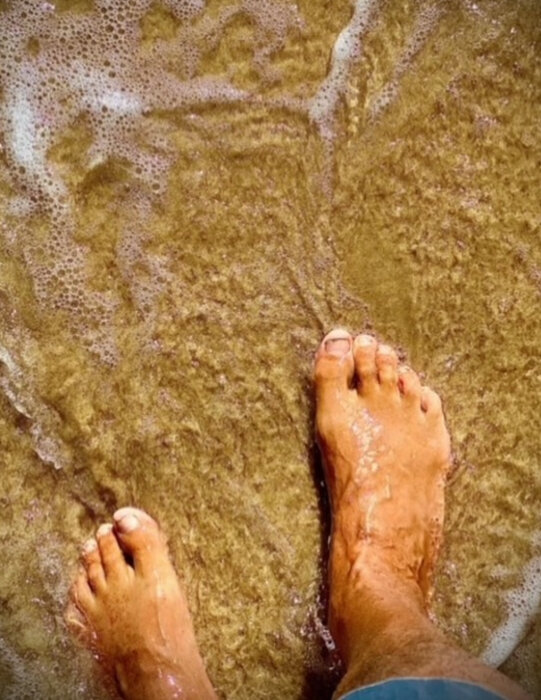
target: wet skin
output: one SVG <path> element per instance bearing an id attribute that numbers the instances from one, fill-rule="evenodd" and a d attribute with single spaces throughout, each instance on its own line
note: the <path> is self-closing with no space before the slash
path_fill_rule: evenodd
<path id="1" fill-rule="evenodd" d="M 445 479 L 450 465 L 450 441 L 439 396 L 423 385 L 415 372 L 399 363 L 395 351 L 368 335 L 353 336 L 338 328 L 325 336 L 316 354 L 314 372 L 317 407 L 316 431 L 325 466 L 333 519 L 330 570 L 330 629 L 347 668 L 336 694 L 390 678 L 407 676 L 451 678 L 478 683 L 512 700 L 525 700 L 529 697 L 509 679 L 466 654 L 442 634 L 428 617 L 434 567 L 442 535 Z M 153 518 L 134 507 L 116 511 L 113 525 L 102 525 L 83 548 L 82 567 L 72 587 L 67 615 L 69 625 L 96 653 L 124 697 L 140 700 L 183 698 L 217 698 L 200 657 L 185 597 L 169 558 L 164 536 Z"/>
<path id="2" fill-rule="evenodd" d="M 314 371 L 317 404 L 316 419 L 317 440 L 322 453 L 332 508 L 333 525 L 331 542 L 329 626 L 347 669 L 337 691 L 337 696 L 352 689 L 397 677 L 439 677 L 474 682 L 511 699 L 522 700 L 529 696 L 505 676 L 469 656 L 441 633 L 429 618 L 432 578 L 443 530 L 445 480 L 450 464 L 450 441 L 439 396 L 431 389 L 423 386 L 416 372 L 399 363 L 396 352 L 369 335 L 351 336 L 346 330 L 336 329 L 327 334 L 317 351 Z"/>
<path id="3" fill-rule="evenodd" d="M 82 556 L 82 568 L 72 587 L 67 615 L 68 624 L 97 654 L 105 668 L 114 679 L 123 697 L 145 700 L 170 699 L 176 698 L 205 700 L 216 697 L 200 656 L 187 603 L 170 560 L 164 536 L 153 519 L 142 511 L 132 508 L 124 508 L 114 513 L 114 525 L 101 525 L 95 537 L 84 544 Z M 128 564 L 126 554 L 133 563 Z"/>
<path id="4" fill-rule="evenodd" d="M 391 577 L 400 581 L 400 586 L 411 592 L 412 602 L 422 610 L 428 605 L 432 590 L 432 575 L 442 534 L 445 477 L 450 463 L 450 442 L 439 397 L 430 389 L 422 386 L 417 374 L 407 367 L 399 365 L 396 353 L 389 346 L 378 344 L 371 335 L 359 335 L 354 339 L 345 331 L 337 329 L 326 336 L 316 356 L 315 372 L 317 403 L 316 431 L 324 461 L 333 514 L 330 620 L 331 631 L 345 658 L 351 655 L 350 620 L 346 621 L 353 612 L 349 601 L 352 591 L 370 586 L 381 587 Z"/>

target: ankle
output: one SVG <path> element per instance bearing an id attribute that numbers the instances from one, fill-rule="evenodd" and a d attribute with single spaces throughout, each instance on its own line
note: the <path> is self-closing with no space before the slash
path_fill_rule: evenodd
<path id="1" fill-rule="evenodd" d="M 404 631 L 411 631 L 414 635 L 429 633 L 433 628 L 428 618 L 425 598 L 419 585 L 414 576 L 405 572 L 398 572 L 395 567 L 389 564 L 385 556 L 371 552 L 368 556 L 364 553 L 348 568 L 336 566 L 332 568 L 331 594 L 329 614 L 331 630 L 338 648 L 346 664 L 357 655 L 357 650 L 381 643 L 385 648 L 389 648 L 394 640 L 403 636 Z"/>

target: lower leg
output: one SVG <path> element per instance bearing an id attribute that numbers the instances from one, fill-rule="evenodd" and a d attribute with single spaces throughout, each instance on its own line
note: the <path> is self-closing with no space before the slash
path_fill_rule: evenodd
<path id="1" fill-rule="evenodd" d="M 512 700 L 524 700 L 528 696 L 509 679 L 470 656 L 447 639 L 430 620 L 427 613 L 432 591 L 432 577 L 442 533 L 445 477 L 449 466 L 450 444 L 439 397 L 421 384 L 417 375 L 408 368 L 399 365 L 396 354 L 389 347 L 380 345 L 370 336 L 357 336 L 354 341 L 346 331 L 336 330 L 326 336 L 316 356 L 315 379 L 317 402 L 316 422 L 319 443 L 324 460 L 333 516 L 330 571 L 330 628 L 347 670 L 338 690 L 339 695 L 351 689 L 397 677 L 446 678 L 480 684 Z"/>
<path id="2" fill-rule="evenodd" d="M 420 678 L 444 678 L 465 681 L 481 685 L 511 700 L 524 700 L 528 696 L 518 686 L 505 676 L 472 657 L 450 641 L 428 618 L 421 589 L 412 583 L 408 584 L 393 571 L 377 567 L 372 563 L 368 574 L 359 576 L 352 572 L 342 581 L 336 581 L 336 588 L 343 591 L 339 605 L 340 611 L 335 611 L 331 624 L 346 665 L 347 670 L 337 692 L 338 696 L 352 689 L 393 678 L 415 677 Z"/>

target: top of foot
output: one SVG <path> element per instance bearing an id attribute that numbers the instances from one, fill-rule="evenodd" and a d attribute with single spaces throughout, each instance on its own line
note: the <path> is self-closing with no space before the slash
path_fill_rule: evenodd
<path id="1" fill-rule="evenodd" d="M 112 674 L 123 697 L 141 700 L 171 700 L 175 698 L 216 698 L 198 650 L 186 601 L 169 558 L 164 536 L 153 519 L 143 511 L 133 508 L 123 508 L 114 513 L 114 523 L 101 525 L 95 536 L 84 544 L 82 555 L 82 568 L 71 589 L 70 602 L 66 615 L 68 624 L 97 654 L 105 668 Z"/>
<path id="2" fill-rule="evenodd" d="M 354 338 L 345 330 L 337 329 L 326 335 L 316 354 L 315 371 L 317 436 L 324 460 L 333 513 L 333 555 L 351 576 L 367 576 L 377 567 L 389 568 L 405 579 L 413 580 L 419 585 L 426 605 L 430 596 L 433 570 L 442 533 L 444 502 L 444 483 L 450 460 L 450 442 L 439 397 L 434 391 L 422 386 L 417 374 L 399 362 L 395 351 L 369 335 L 359 335 Z"/>

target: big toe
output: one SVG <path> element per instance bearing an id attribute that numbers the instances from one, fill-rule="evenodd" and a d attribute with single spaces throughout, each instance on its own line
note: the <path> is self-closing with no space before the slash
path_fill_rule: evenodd
<path id="1" fill-rule="evenodd" d="M 352 338 L 347 330 L 338 328 L 329 332 L 323 339 L 316 354 L 314 374 L 316 389 L 319 396 L 329 391 L 347 391 L 353 376 Z"/>
<path id="2" fill-rule="evenodd" d="M 145 512 L 133 507 L 127 507 L 117 510 L 114 514 L 114 531 L 123 550 L 132 560 L 135 571 L 145 576 L 154 573 L 168 572 L 171 567 L 165 538 L 155 520 Z"/>

